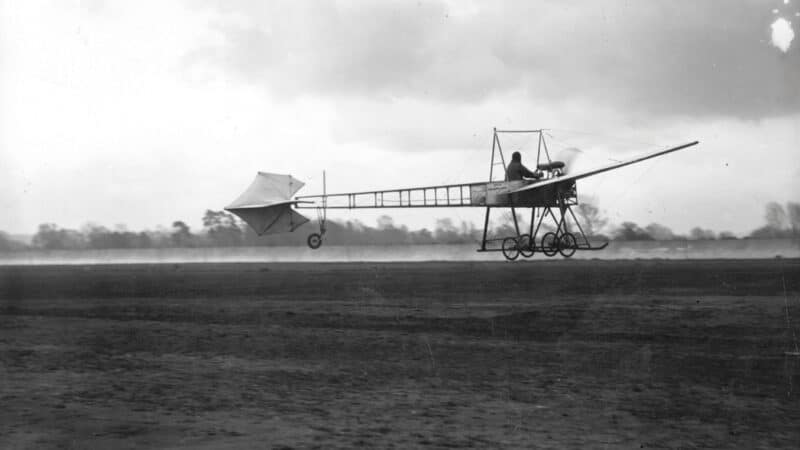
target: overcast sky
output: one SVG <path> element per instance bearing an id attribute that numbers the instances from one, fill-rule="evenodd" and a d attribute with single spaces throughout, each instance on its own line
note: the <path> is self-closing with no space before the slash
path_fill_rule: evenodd
<path id="1" fill-rule="evenodd" d="M 696 226 L 745 234 L 763 223 L 763 205 L 769 201 L 800 201 L 800 56 L 792 25 L 800 21 L 800 0 L 678 1 L 521 1 L 517 2 L 425 1 L 384 2 L 140 1 L 0 1 L 0 231 L 31 234 L 43 222 L 77 229 L 88 222 L 148 230 L 181 219 L 196 228 L 205 209 L 220 209 L 241 193 L 258 170 L 290 174 L 308 183 L 300 195 L 321 192 L 321 170 L 328 170 L 329 192 L 479 181 L 487 179 L 493 127 L 552 128 L 553 144 L 578 145 L 586 155 L 578 164 L 602 163 L 659 147 L 700 139 L 700 146 L 642 164 L 579 182 L 580 198 L 592 197 L 613 221 L 659 222 L 683 233 Z M 431 227 L 439 216 L 481 222 L 479 208 L 335 213 L 332 218 L 357 218 L 372 226 L 377 216 L 388 212 L 398 223 Z M 524 139 L 510 140 L 505 149 L 521 149 L 528 163 L 534 156 Z"/>

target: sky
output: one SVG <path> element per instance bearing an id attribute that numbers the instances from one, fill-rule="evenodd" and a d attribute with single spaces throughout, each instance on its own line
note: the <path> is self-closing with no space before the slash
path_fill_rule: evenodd
<path id="1" fill-rule="evenodd" d="M 329 193 L 487 181 L 493 128 L 547 128 L 554 147 L 580 147 L 582 155 L 576 166 L 584 167 L 698 139 L 700 146 L 578 182 L 579 199 L 594 201 L 612 222 L 661 223 L 682 234 L 696 226 L 743 235 L 763 224 L 765 203 L 800 201 L 800 43 L 793 37 L 800 18 L 800 0 L 508 1 L 362 1 L 352 2 L 213 0 L 179 1 L 0 1 L 0 230 L 31 235 L 42 222 L 77 229 L 88 223 L 139 230 L 166 227 L 181 219 L 197 230 L 204 210 L 223 208 L 247 187 L 257 171 L 290 174 L 308 184 L 299 194 L 321 193 L 322 170 L 327 171 Z M 433 227 L 438 217 L 482 223 L 482 209 L 332 211 L 331 219 L 358 219 L 371 226 L 382 213 L 412 228 Z M 505 151 L 520 150 L 526 163 L 535 159 L 535 148 L 522 137 L 502 137 Z"/>

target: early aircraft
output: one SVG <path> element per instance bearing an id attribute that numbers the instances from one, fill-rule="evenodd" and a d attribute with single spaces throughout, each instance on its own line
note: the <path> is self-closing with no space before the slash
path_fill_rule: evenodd
<path id="1" fill-rule="evenodd" d="M 697 145 L 696 141 L 648 153 L 632 159 L 573 174 L 568 172 L 564 162 L 551 160 L 543 130 L 500 130 L 494 129 L 489 181 L 471 183 L 332 194 L 327 194 L 323 175 L 323 191 L 322 195 L 292 196 L 305 185 L 291 176 L 260 172 L 247 190 L 225 209 L 241 217 L 258 235 L 293 231 L 309 220 L 294 209 L 316 209 L 318 213 L 319 232 L 311 234 L 306 241 L 311 249 L 319 249 L 325 237 L 327 209 L 400 208 L 464 207 L 480 207 L 486 209 L 481 245 L 478 251 L 501 251 L 507 260 L 515 260 L 518 256 L 531 257 L 538 251 L 550 257 L 559 254 L 568 258 L 578 250 L 602 250 L 608 243 L 597 246 L 591 244 L 572 209 L 578 203 L 576 184 L 578 180 Z M 531 133 L 538 136 L 535 178 L 509 181 L 506 176 L 506 163 L 499 136 L 505 133 Z M 488 235 L 491 208 L 510 208 L 516 235 L 493 238 Z M 521 231 L 517 215 L 517 208 L 531 208 L 530 230 Z M 553 229 L 538 237 L 546 218 L 552 221 Z M 504 180 L 494 181 L 495 169 L 502 164 Z"/>

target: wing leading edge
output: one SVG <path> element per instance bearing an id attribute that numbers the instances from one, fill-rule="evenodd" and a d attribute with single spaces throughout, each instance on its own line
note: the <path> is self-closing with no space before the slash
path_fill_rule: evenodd
<path id="1" fill-rule="evenodd" d="M 588 177 L 643 161 L 693 146 L 699 144 L 698 140 L 678 146 L 653 152 L 628 160 L 602 167 L 571 175 L 552 178 L 523 187 L 510 192 L 513 193 L 531 190 L 549 185 L 566 182 Z"/>

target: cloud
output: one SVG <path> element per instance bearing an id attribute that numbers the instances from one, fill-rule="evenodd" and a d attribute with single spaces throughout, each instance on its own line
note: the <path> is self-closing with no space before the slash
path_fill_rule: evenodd
<path id="1" fill-rule="evenodd" d="M 758 2 L 633 2 L 611 1 L 582 3 L 546 1 L 493 4 L 433 1 L 346 4 L 296 2 L 264 5 L 260 2 L 212 3 L 218 19 L 210 29 L 219 42 L 198 47 L 186 56 L 187 68 L 210 67 L 264 86 L 277 98 L 290 99 L 303 95 L 334 98 L 367 98 L 379 101 L 410 99 L 451 103 L 474 103 L 509 94 L 535 102 L 579 101 L 651 116 L 722 116 L 755 119 L 800 111 L 800 91 L 792 80 L 800 78 L 800 58 L 778 58 L 769 49 L 770 10 Z"/>
<path id="2" fill-rule="evenodd" d="M 783 18 L 779 18 L 771 25 L 772 33 L 771 40 L 772 44 L 786 54 L 794 37 L 794 32 L 790 22 Z"/>
<path id="3" fill-rule="evenodd" d="M 414 3 L 250 2 L 234 0 L 197 6 L 199 1 L 161 3 L 103 2 L 92 3 L 12 2 L 0 34 L 0 58 L 5 69 L 0 73 L 0 204 L 4 209 L 0 229 L 26 233 L 45 221 L 73 228 L 90 220 L 145 229 L 177 219 L 199 220 L 198 211 L 225 206 L 256 169 L 292 174 L 308 183 L 305 193 L 321 192 L 321 169 L 326 168 L 330 190 L 343 191 L 486 180 L 493 127 L 554 127 L 550 145 L 578 146 L 600 162 L 647 150 L 650 143 L 669 144 L 698 139 L 703 143 L 692 150 L 643 165 L 581 183 L 581 195 L 592 192 L 617 219 L 664 223 L 677 231 L 694 225 L 745 232 L 760 225 L 762 205 L 768 201 L 786 202 L 799 188 L 797 148 L 800 114 L 781 115 L 797 109 L 798 54 L 793 47 L 784 54 L 772 46 L 770 24 L 776 19 L 765 5 L 740 2 L 589 2 L 489 3 L 461 0 Z M 505 153 L 522 149 L 525 161 L 535 157 L 525 135 L 502 136 Z M 404 211 L 403 223 L 430 227 L 430 211 Z M 559 129 L 593 131 L 632 139 L 626 147 L 589 133 L 572 136 Z M 446 215 L 482 222 L 479 210 L 456 209 Z M 372 221 L 383 212 L 358 211 L 340 217 Z M 769 159 L 769 176 L 752 176 Z"/>

